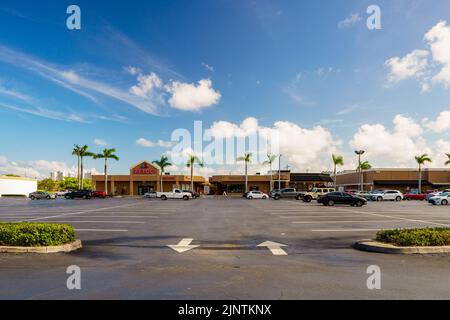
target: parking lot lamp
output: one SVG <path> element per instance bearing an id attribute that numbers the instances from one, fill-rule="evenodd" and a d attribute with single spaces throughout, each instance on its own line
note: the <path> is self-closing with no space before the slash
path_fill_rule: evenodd
<path id="1" fill-rule="evenodd" d="M 358 161 L 359 179 L 359 189 L 361 192 L 363 187 L 362 184 L 362 175 L 361 160 L 361 156 L 366 152 L 363 150 L 356 150 L 355 153 L 356 154 L 358 155 Z"/>

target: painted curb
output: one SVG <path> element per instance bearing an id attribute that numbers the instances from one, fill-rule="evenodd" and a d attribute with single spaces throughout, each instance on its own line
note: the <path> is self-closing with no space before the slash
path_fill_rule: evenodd
<path id="1" fill-rule="evenodd" d="M 4 246 L 0 246 L 0 253 L 36 253 L 43 254 L 52 253 L 71 252 L 82 248 L 81 240 L 77 240 L 68 244 L 57 246 L 35 247 L 20 247 Z"/>
<path id="2" fill-rule="evenodd" d="M 450 253 L 450 246 L 443 246 L 421 247 L 399 247 L 389 244 L 378 242 L 371 240 L 363 240 L 355 243 L 353 247 L 358 250 L 371 252 L 393 254 L 427 254 L 446 253 Z"/>

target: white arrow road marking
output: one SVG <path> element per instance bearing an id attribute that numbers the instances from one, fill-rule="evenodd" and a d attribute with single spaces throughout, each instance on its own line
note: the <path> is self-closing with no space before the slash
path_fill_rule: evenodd
<path id="1" fill-rule="evenodd" d="M 266 241 L 262 243 L 256 246 L 259 247 L 266 247 L 270 250 L 273 255 L 288 255 L 286 251 L 285 251 L 280 247 L 286 247 L 287 245 L 274 242 L 270 241 Z"/>
<path id="2" fill-rule="evenodd" d="M 183 238 L 177 245 L 169 245 L 167 246 L 179 253 L 182 253 L 198 247 L 200 246 L 198 245 L 190 245 L 194 239 L 187 238 Z"/>

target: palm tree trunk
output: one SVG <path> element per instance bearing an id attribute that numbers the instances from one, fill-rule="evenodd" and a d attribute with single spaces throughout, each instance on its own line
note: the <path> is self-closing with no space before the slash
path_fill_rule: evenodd
<path id="1" fill-rule="evenodd" d="M 163 192 L 164 192 L 163 189 L 163 178 L 164 170 L 161 170 L 160 181 L 160 191 Z"/>
<path id="2" fill-rule="evenodd" d="M 418 182 L 419 180 L 418 185 L 418 190 L 420 194 L 421 192 L 421 166 L 419 163 L 419 173 Z"/>
<path id="3" fill-rule="evenodd" d="M 192 163 L 191 168 L 191 191 L 195 191 L 192 189 L 194 188 L 193 175 L 193 166 L 194 166 Z"/>
<path id="4" fill-rule="evenodd" d="M 248 181 L 247 166 L 247 162 L 245 162 L 245 192 L 249 191 L 248 190 Z"/>
<path id="5" fill-rule="evenodd" d="M 105 158 L 104 168 L 105 180 L 105 192 L 108 196 L 108 182 L 107 167 L 107 159 Z"/>
<path id="6" fill-rule="evenodd" d="M 337 178 L 336 167 L 336 163 L 334 166 L 334 186 L 336 190 L 337 187 Z"/>
<path id="7" fill-rule="evenodd" d="M 272 191 L 273 187 L 273 183 L 272 170 L 272 163 L 270 163 L 270 188 L 269 192 Z"/>
<path id="8" fill-rule="evenodd" d="M 84 186 L 83 179 L 84 179 L 83 175 L 84 177 L 83 172 L 84 169 L 83 164 L 83 157 L 81 157 L 81 162 L 80 169 L 81 167 L 80 174 L 80 190 L 83 190 Z"/>
<path id="9" fill-rule="evenodd" d="M 77 179 L 78 187 L 80 190 L 80 156 L 77 156 Z"/>

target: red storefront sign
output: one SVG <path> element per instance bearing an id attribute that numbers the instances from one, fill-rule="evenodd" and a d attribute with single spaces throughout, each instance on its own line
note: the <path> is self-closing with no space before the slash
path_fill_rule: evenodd
<path id="1" fill-rule="evenodd" d="M 136 175 L 157 175 L 158 170 L 149 164 L 150 163 L 143 162 L 138 166 L 132 169 L 132 173 Z"/>

